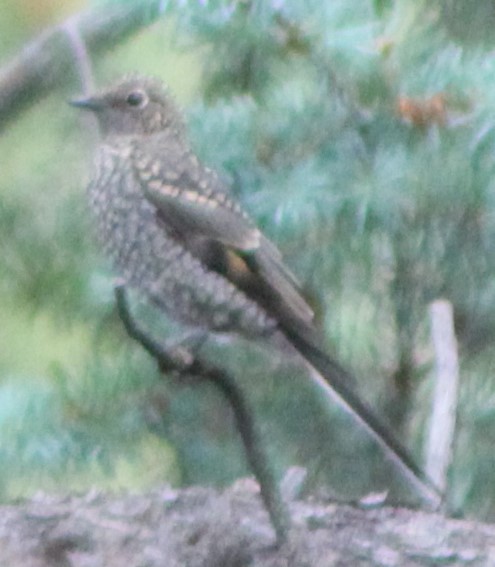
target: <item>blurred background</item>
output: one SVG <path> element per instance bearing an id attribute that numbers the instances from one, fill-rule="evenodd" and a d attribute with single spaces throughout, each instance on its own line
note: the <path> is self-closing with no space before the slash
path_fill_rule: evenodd
<path id="1" fill-rule="evenodd" d="M 453 302 L 461 362 L 461 383 L 458 424 L 448 498 L 451 509 L 488 520 L 495 519 L 495 349 L 495 117 L 494 4 L 489 0 L 441 0 L 433 5 L 423 0 L 206 0 L 162 2 L 163 15 L 92 64 L 97 83 L 103 85 L 125 73 L 137 71 L 162 77 L 186 112 L 193 145 L 207 163 L 220 170 L 249 211 L 278 244 L 315 307 L 331 351 L 358 376 L 358 389 L 420 459 L 431 406 L 433 356 L 427 306 L 440 296 Z M 38 491 L 143 490 L 159 483 L 223 485 L 248 472 L 232 416 L 218 393 L 207 385 L 182 383 L 159 374 L 152 360 L 126 336 L 115 310 L 111 272 L 95 246 L 85 199 L 94 140 L 67 101 L 82 89 L 75 80 L 12 121 L 0 137 L 0 500 L 6 502 Z M 221 359 L 250 397 L 279 477 L 294 463 L 308 467 L 310 490 L 342 499 L 354 499 L 390 484 L 404 497 L 404 487 L 377 447 L 337 408 L 329 410 L 298 369 L 256 345 L 211 343 L 206 352 Z M 33 37 L 76 12 L 106 3 L 77 0 L 3 0 L 0 15 L 0 65 L 5 65 Z M 135 297 L 136 311 L 164 338 L 178 331 L 173 325 L 156 320 Z"/>

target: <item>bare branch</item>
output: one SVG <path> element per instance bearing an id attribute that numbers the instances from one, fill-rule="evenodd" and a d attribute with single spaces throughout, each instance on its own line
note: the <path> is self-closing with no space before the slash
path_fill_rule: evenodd
<path id="1" fill-rule="evenodd" d="M 237 384 L 234 378 L 220 368 L 213 365 L 198 355 L 187 352 L 185 356 L 178 355 L 177 351 L 170 351 L 140 328 L 132 317 L 127 300 L 125 285 L 116 285 L 115 292 L 118 312 L 129 336 L 141 344 L 145 349 L 157 362 L 162 372 L 177 372 L 181 375 L 187 374 L 203 380 L 210 381 L 216 388 L 220 390 L 232 408 L 236 422 L 237 428 L 241 436 L 249 465 L 259 484 L 261 496 L 269 515 L 277 536 L 277 541 L 280 545 L 287 541 L 290 528 L 290 516 L 285 502 L 282 497 L 262 441 L 261 435 L 256 425 L 253 412 L 242 390 Z"/>
<path id="2" fill-rule="evenodd" d="M 430 315 L 432 330 L 432 338 L 435 351 L 436 369 L 433 407 L 426 450 L 426 472 L 441 490 L 445 491 L 447 483 L 447 474 L 451 461 L 456 419 L 459 382 L 459 368 L 457 346 L 454 329 L 452 304 L 445 300 L 437 300 L 430 305 Z"/>
<path id="3" fill-rule="evenodd" d="M 150 24 L 158 18 L 163 11 L 164 2 L 158 0 L 134 0 L 91 10 L 74 16 L 62 24 L 46 31 L 30 43 L 12 60 L 0 70 L 0 132 L 19 114 L 44 97 L 53 89 L 68 84 L 74 77 L 74 56 L 73 45 L 67 33 L 67 29 L 77 29 L 80 36 L 80 42 L 94 56 L 108 50 L 143 27 Z"/>

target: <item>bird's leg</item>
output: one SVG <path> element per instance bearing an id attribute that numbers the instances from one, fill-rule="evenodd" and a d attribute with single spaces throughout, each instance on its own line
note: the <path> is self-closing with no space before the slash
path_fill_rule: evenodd
<path id="1" fill-rule="evenodd" d="M 175 356 L 182 358 L 185 364 L 189 366 L 193 363 L 198 354 L 208 338 L 208 333 L 201 329 L 189 329 L 180 335 L 170 339 L 165 342 L 165 350 Z"/>

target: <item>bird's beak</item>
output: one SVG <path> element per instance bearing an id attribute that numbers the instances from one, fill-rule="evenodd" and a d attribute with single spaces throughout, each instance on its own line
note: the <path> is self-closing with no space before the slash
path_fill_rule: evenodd
<path id="1" fill-rule="evenodd" d="M 88 110 L 96 112 L 103 108 L 103 102 L 100 98 L 96 97 L 91 97 L 75 99 L 68 101 L 70 105 L 81 109 Z"/>

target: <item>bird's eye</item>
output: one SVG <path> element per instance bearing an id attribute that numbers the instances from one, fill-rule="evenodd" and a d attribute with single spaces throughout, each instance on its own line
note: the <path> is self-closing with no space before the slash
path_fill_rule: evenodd
<path id="1" fill-rule="evenodd" d="M 127 105 L 134 107 L 144 107 L 148 100 L 144 92 L 140 91 L 134 91 L 129 93 L 126 99 Z"/>

